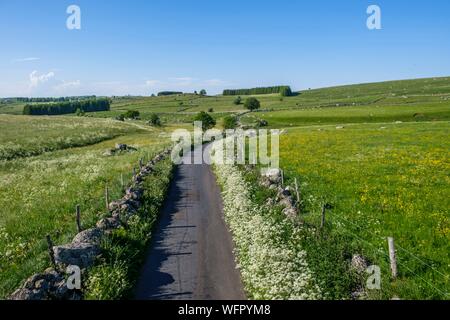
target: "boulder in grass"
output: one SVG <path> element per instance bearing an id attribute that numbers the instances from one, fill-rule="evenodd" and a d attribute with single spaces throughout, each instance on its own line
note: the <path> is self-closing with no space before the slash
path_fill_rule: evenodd
<path id="1" fill-rule="evenodd" d="M 277 197 L 280 199 L 284 198 L 289 197 L 292 195 L 291 192 L 289 185 L 288 187 L 284 188 L 285 189 L 281 188 L 280 187 Z"/>
<path id="2" fill-rule="evenodd" d="M 77 234 L 74 238 L 72 242 L 73 243 L 79 243 L 100 244 L 101 239 L 103 234 L 102 230 L 98 228 L 92 228 L 83 231 Z"/>
<path id="3" fill-rule="evenodd" d="M 16 290 L 9 298 L 11 300 L 80 300 L 81 296 L 80 292 L 76 290 L 69 290 L 64 276 L 56 271 L 50 268 L 39 274 L 36 274 L 27 279 L 22 287 Z"/>
<path id="4" fill-rule="evenodd" d="M 294 202 L 292 197 L 285 197 L 280 200 L 279 204 L 287 208 L 295 207 L 294 206 Z"/>
<path id="5" fill-rule="evenodd" d="M 270 168 L 272 169 L 267 169 L 265 173 L 264 174 L 265 177 L 269 179 L 270 182 L 275 183 L 279 183 L 281 180 L 281 170 L 277 168 Z"/>
<path id="6" fill-rule="evenodd" d="M 288 218 L 292 218 L 292 219 L 297 217 L 298 213 L 299 212 L 295 209 L 297 208 L 291 207 L 286 207 L 286 208 L 282 210 L 282 213 L 286 215 Z"/>
<path id="7" fill-rule="evenodd" d="M 118 143 L 115 145 L 115 149 L 121 151 L 126 151 L 128 148 L 129 147 L 125 144 L 121 144 Z"/>
<path id="8" fill-rule="evenodd" d="M 60 265 L 66 266 L 71 265 L 75 265 L 82 269 L 93 265 L 97 256 L 100 254 L 100 249 L 99 245 L 95 244 L 87 243 L 71 243 L 66 245 L 56 246 L 53 249 L 54 254 L 56 263 Z"/>
<path id="9" fill-rule="evenodd" d="M 96 227 L 102 230 L 110 230 L 119 228 L 121 226 L 121 222 L 119 217 L 117 214 L 116 216 L 105 218 L 104 218 L 97 222 Z"/>

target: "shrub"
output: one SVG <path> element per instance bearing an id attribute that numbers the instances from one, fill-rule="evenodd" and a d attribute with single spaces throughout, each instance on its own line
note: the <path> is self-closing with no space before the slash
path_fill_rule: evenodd
<path id="1" fill-rule="evenodd" d="M 223 120 L 223 124 L 225 129 L 234 129 L 237 125 L 238 122 L 236 117 L 234 116 L 226 116 Z"/>
<path id="2" fill-rule="evenodd" d="M 256 98 L 252 97 L 248 98 L 247 98 L 244 104 L 244 107 L 249 110 L 251 111 L 256 110 L 260 108 L 260 103 Z"/>
<path id="3" fill-rule="evenodd" d="M 239 96 L 235 98 L 233 102 L 235 105 L 240 105 L 242 102 L 242 98 Z"/>
<path id="4" fill-rule="evenodd" d="M 194 117 L 194 121 L 198 121 L 202 122 L 202 130 L 205 131 L 212 128 L 216 125 L 216 121 L 207 113 L 203 111 L 199 113 Z"/>
<path id="5" fill-rule="evenodd" d="M 138 119 L 140 115 L 139 111 L 133 110 L 128 110 L 124 115 L 123 113 L 124 118 L 131 119 Z"/>
<path id="6" fill-rule="evenodd" d="M 200 95 L 205 96 L 207 95 L 207 93 L 205 89 L 203 89 L 200 91 Z"/>
<path id="7" fill-rule="evenodd" d="M 268 126 L 268 122 L 266 120 L 262 119 L 258 119 L 256 123 L 256 126 L 257 128 L 264 127 Z"/>
<path id="8" fill-rule="evenodd" d="M 79 116 L 84 116 L 85 112 L 81 109 L 79 107 L 76 111 L 76 115 Z"/>
<path id="9" fill-rule="evenodd" d="M 213 108 L 209 108 L 208 111 L 210 113 L 214 112 L 214 109 Z"/>
<path id="10" fill-rule="evenodd" d="M 280 92 L 280 95 L 283 97 L 288 97 L 292 95 L 292 91 L 291 91 L 290 87 L 283 87 Z"/>
<path id="11" fill-rule="evenodd" d="M 154 113 L 150 115 L 150 120 L 147 122 L 151 125 L 156 126 L 161 126 L 161 122 L 160 117 L 156 114 Z"/>

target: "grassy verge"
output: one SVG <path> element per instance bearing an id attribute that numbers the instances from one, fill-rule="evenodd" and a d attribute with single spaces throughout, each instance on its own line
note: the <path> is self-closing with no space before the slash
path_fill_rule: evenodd
<path id="1" fill-rule="evenodd" d="M 266 191 L 259 188 L 254 174 L 247 173 L 245 179 L 243 174 L 236 166 L 224 165 L 216 165 L 215 171 L 222 189 L 225 218 L 231 230 L 235 244 L 237 261 L 241 276 L 248 298 L 253 299 L 323 299 L 321 285 L 310 268 L 310 262 L 307 254 L 301 244 L 303 236 L 302 228 L 297 226 L 289 220 L 281 213 L 281 208 L 265 206 Z"/>
<path id="2" fill-rule="evenodd" d="M 102 247 L 102 261 L 95 267 L 89 270 L 85 296 L 86 299 L 99 300 L 107 300 L 124 299 L 132 297 L 132 290 L 139 274 L 140 269 L 145 258 L 144 254 L 151 237 L 152 228 L 165 198 L 169 185 L 171 179 L 173 166 L 170 158 L 155 165 L 155 171 L 144 180 L 145 191 L 144 196 L 144 205 L 140 209 L 138 214 L 128 221 L 127 226 L 114 231 L 103 240 Z"/>

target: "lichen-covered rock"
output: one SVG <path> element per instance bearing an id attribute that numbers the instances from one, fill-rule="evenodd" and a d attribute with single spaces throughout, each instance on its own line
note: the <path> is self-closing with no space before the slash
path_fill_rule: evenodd
<path id="1" fill-rule="evenodd" d="M 56 263 L 65 266 L 72 265 L 76 265 L 82 269 L 93 265 L 97 256 L 100 254 L 100 249 L 99 245 L 95 244 L 87 243 L 71 243 L 66 245 L 56 246 L 53 249 Z"/>
<path id="2" fill-rule="evenodd" d="M 293 218 L 297 217 L 298 213 L 297 209 L 293 207 L 287 207 L 282 210 L 282 213 L 286 215 L 289 218 Z"/>
<path id="3" fill-rule="evenodd" d="M 125 144 L 121 144 L 117 143 L 115 146 L 116 151 L 117 150 L 124 151 L 128 149 L 128 146 Z"/>
<path id="4" fill-rule="evenodd" d="M 121 204 L 120 201 L 113 201 L 109 203 L 108 208 L 110 211 L 114 211 L 118 209 L 118 207 L 119 209 Z"/>
<path id="5" fill-rule="evenodd" d="M 271 184 L 269 187 L 270 190 L 276 190 L 277 189 L 277 185 L 275 184 Z"/>
<path id="6" fill-rule="evenodd" d="M 128 199 L 126 202 L 126 204 L 130 206 L 134 209 L 137 209 L 141 207 L 141 205 L 140 201 L 131 199 Z"/>
<path id="7" fill-rule="evenodd" d="M 284 198 L 289 197 L 292 195 L 290 189 L 290 187 L 285 187 L 287 188 L 280 188 L 278 189 L 278 193 L 277 197 L 280 199 Z"/>
<path id="8" fill-rule="evenodd" d="M 281 180 L 281 170 L 277 168 L 269 168 L 271 169 L 267 169 L 263 174 L 264 177 L 268 178 L 271 183 L 279 183 Z"/>
<path id="9" fill-rule="evenodd" d="M 98 221 L 96 225 L 96 227 L 103 230 L 107 230 L 116 229 L 120 227 L 121 226 L 121 222 L 119 217 L 118 215 L 114 215 L 116 216 L 104 218 Z"/>
<path id="10" fill-rule="evenodd" d="M 83 243 L 100 244 L 101 239 L 103 234 L 102 230 L 99 228 L 92 228 L 83 231 L 77 234 L 74 238 L 72 242 L 73 243 Z"/>
<path id="11" fill-rule="evenodd" d="M 9 298 L 11 300 L 77 300 L 81 299 L 81 295 L 79 291 L 75 290 L 69 290 L 64 276 L 53 269 L 47 269 L 43 273 L 34 275 L 27 279 L 21 288 L 17 289 Z"/>
<path id="12" fill-rule="evenodd" d="M 293 198 L 289 196 L 290 197 L 285 197 L 280 200 L 279 204 L 288 208 L 293 207 L 294 207 L 294 202 Z"/>

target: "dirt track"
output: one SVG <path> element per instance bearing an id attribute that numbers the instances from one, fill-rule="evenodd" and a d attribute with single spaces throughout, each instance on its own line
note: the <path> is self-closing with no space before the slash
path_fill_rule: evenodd
<path id="1" fill-rule="evenodd" d="M 183 164 L 178 166 L 156 229 L 137 285 L 135 298 L 143 300 L 150 299 L 224 299 L 245 299 L 239 273 L 236 269 L 232 250 L 233 246 L 231 236 L 223 219 L 220 191 L 210 167 L 206 164 L 196 165 Z"/>

